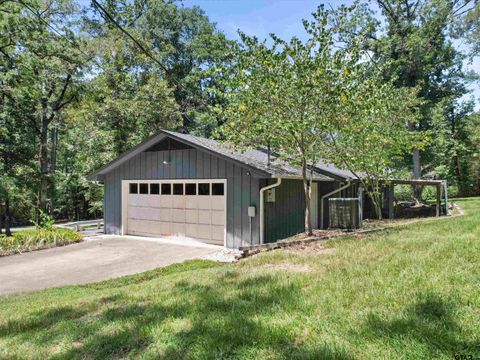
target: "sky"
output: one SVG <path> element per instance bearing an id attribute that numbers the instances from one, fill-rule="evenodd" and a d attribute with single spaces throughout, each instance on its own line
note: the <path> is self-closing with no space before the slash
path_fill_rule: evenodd
<path id="1" fill-rule="evenodd" d="M 308 0 L 183 0 L 183 6 L 188 7 L 198 6 L 204 10 L 209 19 L 217 24 L 217 28 L 223 32 L 230 39 L 238 39 L 237 29 L 241 30 L 248 35 L 256 35 L 259 39 L 267 38 L 272 32 L 284 39 L 289 39 L 294 36 L 304 40 L 307 34 L 303 28 L 302 19 L 312 19 L 311 14 L 322 1 Z M 476 100 L 475 109 L 480 112 L 480 85 L 478 82 L 469 86 L 474 93 L 463 98 L 466 99 L 473 96 Z M 465 62 L 465 67 L 480 73 L 480 58 L 476 58 L 472 64 Z M 323 3 L 327 6 L 337 6 L 341 4 L 350 5 L 352 1 L 335 0 Z"/>
<path id="2" fill-rule="evenodd" d="M 301 39 L 306 37 L 301 20 L 305 18 L 310 19 L 311 13 L 315 11 L 319 2 L 312 0 L 183 0 L 184 7 L 198 6 L 204 10 L 211 21 L 217 23 L 218 28 L 224 32 L 229 39 L 238 39 L 237 30 L 240 29 L 248 35 L 255 35 L 261 39 L 266 38 L 272 32 L 281 37 L 287 39 L 296 36 Z"/>

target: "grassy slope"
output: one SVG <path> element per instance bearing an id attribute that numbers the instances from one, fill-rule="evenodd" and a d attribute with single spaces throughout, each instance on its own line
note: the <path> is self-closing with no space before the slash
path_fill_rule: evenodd
<path id="1" fill-rule="evenodd" d="M 168 358 L 339 358 L 343 359 L 364 358 L 452 358 L 456 353 L 480 355 L 480 199 L 461 201 L 466 212 L 466 216 L 418 223 L 359 239 L 342 238 L 327 244 L 336 250 L 330 254 L 311 254 L 277 251 L 263 254 L 232 265 L 220 265 L 203 261 L 191 262 L 139 275 L 87 286 L 61 288 L 0 299 L 0 357 L 17 358 L 115 358 L 119 357 Z"/>

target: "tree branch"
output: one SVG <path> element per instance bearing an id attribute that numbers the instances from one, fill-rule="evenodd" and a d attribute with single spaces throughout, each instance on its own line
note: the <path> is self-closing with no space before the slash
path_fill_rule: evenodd
<path id="1" fill-rule="evenodd" d="M 58 111 L 67 103 L 62 104 L 62 102 L 64 98 L 69 85 L 71 80 L 72 75 L 70 74 L 68 74 L 61 92 L 59 96 L 55 102 L 54 103 L 53 107 L 52 107 L 54 111 Z"/>

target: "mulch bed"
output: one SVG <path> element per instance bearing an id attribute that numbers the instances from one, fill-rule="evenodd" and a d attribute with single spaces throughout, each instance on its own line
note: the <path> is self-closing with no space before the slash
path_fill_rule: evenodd
<path id="1" fill-rule="evenodd" d="M 443 217 L 426 217 L 422 218 L 398 219 L 370 220 L 363 220 L 363 227 L 359 229 L 347 231 L 339 229 L 323 230 L 314 230 L 313 236 L 307 236 L 304 232 L 276 242 L 240 247 L 241 254 L 237 256 L 237 259 L 243 258 L 266 251 L 278 249 L 296 247 L 297 249 L 308 250 L 310 244 L 314 242 L 323 241 L 334 238 L 351 235 L 356 236 L 381 231 L 388 229 L 421 221 L 445 218 Z M 451 212 L 452 216 L 464 215 L 458 207 Z"/>

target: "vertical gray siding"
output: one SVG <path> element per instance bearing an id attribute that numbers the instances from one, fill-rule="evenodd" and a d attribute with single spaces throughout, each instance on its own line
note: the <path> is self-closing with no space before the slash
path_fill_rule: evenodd
<path id="1" fill-rule="evenodd" d="M 289 237 L 304 231 L 305 227 L 304 221 L 305 207 L 305 200 L 303 188 L 303 182 L 300 180 L 283 180 L 280 186 L 275 188 L 276 190 L 274 203 L 269 203 L 265 201 L 265 242 L 272 242 Z M 341 185 L 337 182 L 323 182 L 318 182 L 318 225 L 320 226 L 320 220 L 322 215 L 320 210 L 321 196 L 330 192 Z M 324 227 L 327 228 L 329 223 L 328 200 L 324 200 Z M 266 185 L 267 181 L 262 181 L 262 186 Z M 273 182 L 270 179 L 269 184 Z"/>
<path id="2" fill-rule="evenodd" d="M 304 230 L 305 199 L 303 189 L 303 184 L 301 180 L 282 180 L 281 185 L 275 188 L 275 202 L 267 202 L 265 197 L 265 243 L 272 242 L 300 233 Z"/>
<path id="3" fill-rule="evenodd" d="M 121 228 L 121 180 L 186 179 L 190 178 L 203 179 L 227 179 L 227 247 L 236 248 L 242 245 L 258 244 L 260 240 L 259 231 L 259 179 L 247 174 L 247 169 L 223 159 L 195 149 L 186 149 L 182 150 L 170 150 L 170 164 L 163 164 L 163 161 L 168 159 L 169 151 L 147 152 L 141 153 L 113 170 L 105 176 L 105 198 L 104 202 L 105 222 L 105 231 L 110 234 L 120 234 Z M 252 236 L 250 236 L 250 220 L 248 216 L 248 206 L 256 206 L 258 215 L 252 219 Z"/>

